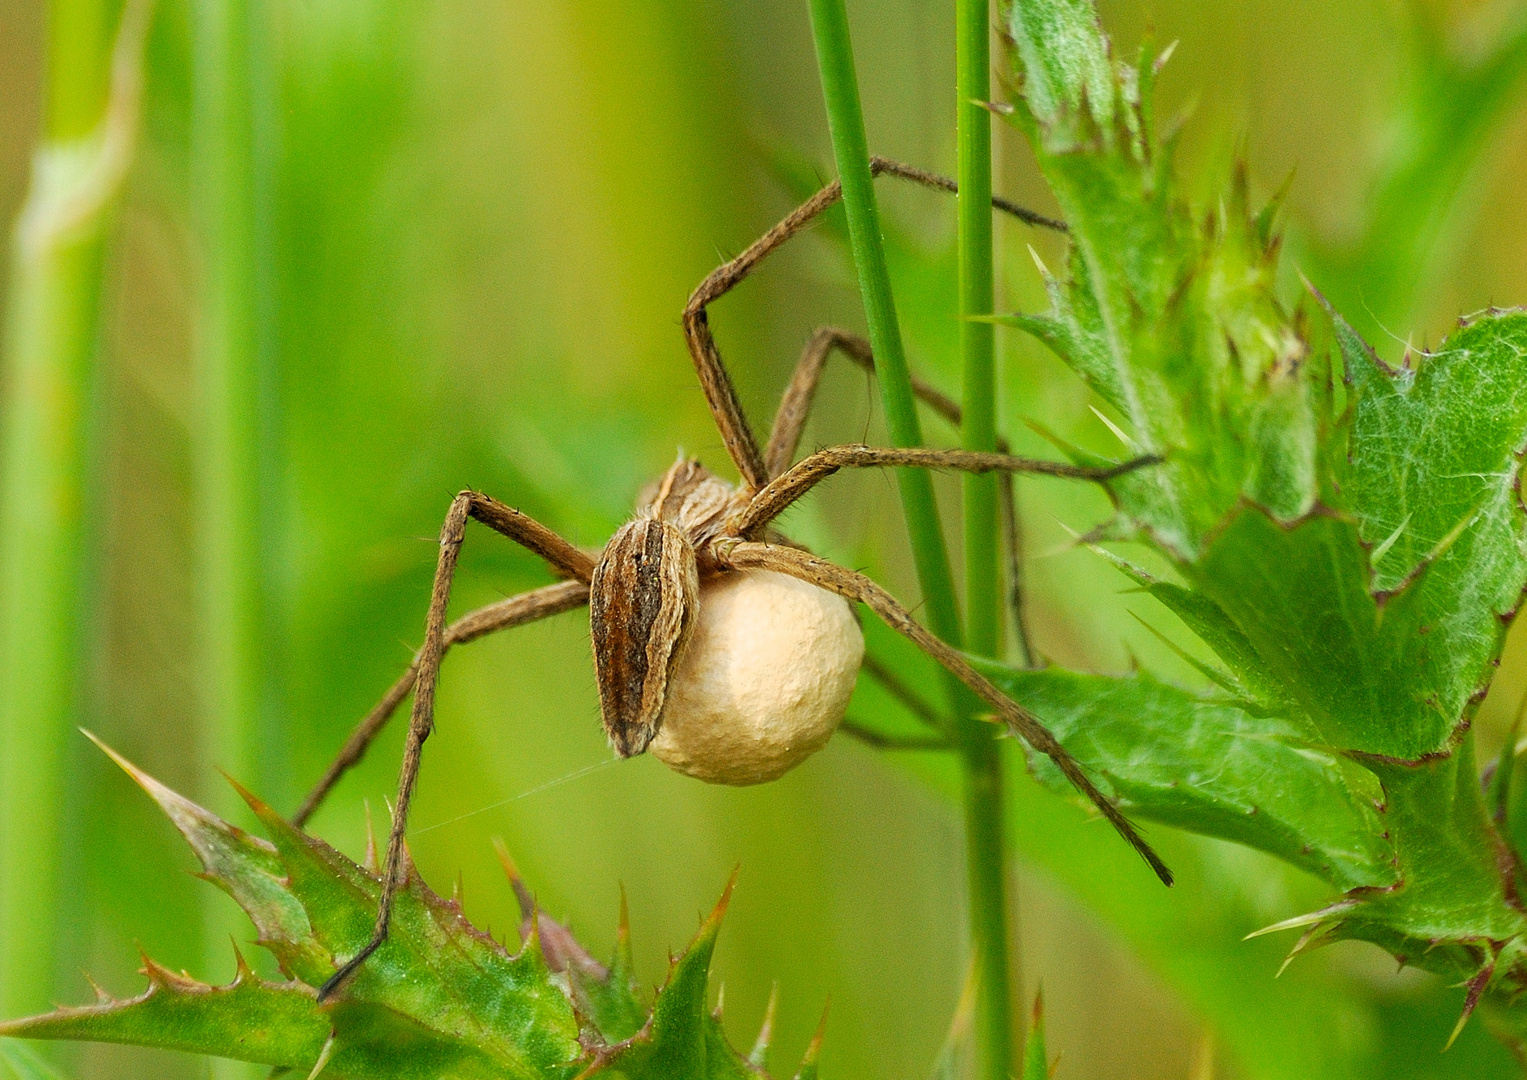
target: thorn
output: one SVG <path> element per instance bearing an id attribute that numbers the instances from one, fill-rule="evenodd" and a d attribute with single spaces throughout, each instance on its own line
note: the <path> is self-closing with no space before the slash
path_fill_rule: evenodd
<path id="1" fill-rule="evenodd" d="M 725 916 L 741 869 L 740 863 L 735 866 L 720 898 L 709 916 L 705 919 L 702 929 L 714 926 L 718 926 Z"/>
<path id="2" fill-rule="evenodd" d="M 455 880 L 453 886 L 451 901 L 458 909 L 462 908 L 464 896 L 464 879 L 462 871 L 458 867 L 458 872 Z"/>
<path id="3" fill-rule="evenodd" d="M 1012 104 L 1004 102 L 988 101 L 973 99 L 971 103 L 996 115 L 1005 117 L 1013 114 L 1016 110 Z"/>
<path id="4" fill-rule="evenodd" d="M 1094 405 L 1088 405 L 1096 417 L 1133 453 L 1139 453 L 1139 445 L 1132 439 L 1116 424 Z"/>
<path id="5" fill-rule="evenodd" d="M 97 1005 L 107 1005 L 115 1003 L 115 999 L 109 994 L 96 982 L 92 976 L 87 973 L 82 973 L 94 992 Z"/>
<path id="6" fill-rule="evenodd" d="M 748 1063 L 761 1071 L 767 1068 L 768 1053 L 772 1041 L 779 997 L 779 984 L 777 979 L 773 984 L 759 1032 L 748 1058 Z"/>
<path id="7" fill-rule="evenodd" d="M 1393 546 L 1404 532 L 1413 515 L 1408 514 L 1405 518 L 1386 539 L 1375 548 L 1370 556 L 1370 565 L 1376 564 Z"/>
<path id="8" fill-rule="evenodd" d="M 539 954 L 545 959 L 541 943 L 541 939 L 539 919 L 539 909 L 533 906 L 530 913 L 521 925 L 522 950 L 531 947 L 534 951 L 532 955 Z"/>
<path id="9" fill-rule="evenodd" d="M 620 898 L 615 959 L 616 965 L 630 978 L 634 965 L 632 953 L 627 895 L 623 883 L 619 887 Z"/>
<path id="10" fill-rule="evenodd" d="M 1347 898 L 1320 910 L 1291 918 L 1249 933 L 1242 940 L 1247 940 L 1285 930 L 1303 927 L 1321 922 L 1329 916 L 1352 909 L 1358 905 L 1359 901 Z"/>
<path id="11" fill-rule="evenodd" d="M 719 1022 L 723 1019 L 725 995 L 725 983 L 721 982 L 718 986 L 718 994 L 716 1003 L 711 1013 L 712 1017 Z"/>
<path id="12" fill-rule="evenodd" d="M 802 1067 L 815 1065 L 818 1059 L 823 1042 L 831 1004 L 830 997 L 824 1003 L 824 1008 L 816 1030 L 803 1056 Z"/>
<path id="13" fill-rule="evenodd" d="M 164 987 L 168 985 L 167 980 L 175 979 L 173 973 L 159 965 L 145 952 L 140 948 L 140 957 L 142 964 L 139 972 L 146 977 L 152 987 Z"/>
<path id="14" fill-rule="evenodd" d="M 1164 48 L 1160 54 L 1156 57 L 1152 65 L 1153 70 L 1153 74 L 1159 74 L 1174 53 L 1180 42 L 1180 39 L 1176 39 Z"/>
<path id="15" fill-rule="evenodd" d="M 329 1062 L 333 1054 L 335 1046 L 335 1038 L 332 1030 L 319 1056 L 306 1080 L 315 1080 L 323 1071 Z"/>
<path id="16" fill-rule="evenodd" d="M 1037 251 L 1032 244 L 1029 244 L 1028 250 L 1040 273 L 1043 278 L 1048 281 L 1053 280 L 1054 276 L 1049 270 Z"/>
<path id="17" fill-rule="evenodd" d="M 523 919 L 531 919 L 536 910 L 537 905 L 533 895 L 525 884 L 503 840 L 496 837 L 493 840 L 493 845 L 506 875 L 516 895 Z"/>
<path id="18" fill-rule="evenodd" d="M 1041 982 L 1036 990 L 1035 998 L 1031 1013 L 1031 1029 L 1036 1029 L 1042 1024 L 1044 1015 L 1043 987 Z M 970 1010 L 973 1014 L 975 982 L 973 978 L 967 982 L 967 992 L 971 996 Z M 962 994 L 961 1007 L 965 1005 L 965 994 Z M 974 969 L 972 965 L 972 977 L 974 974 Z"/>
<path id="19" fill-rule="evenodd" d="M 235 939 L 230 934 L 230 939 L 236 959 L 236 971 L 235 982 L 239 983 L 247 979 L 254 980 L 256 976 L 248 964 Z"/>
<path id="20" fill-rule="evenodd" d="M 1458 1037 L 1478 1004 L 1481 996 L 1493 973 L 1495 966 L 1493 962 L 1482 969 L 1467 983 L 1468 991 L 1464 1009 L 1442 1051 L 1444 1053 L 1451 1047 Z"/>
<path id="21" fill-rule="evenodd" d="M 1308 928 L 1285 957 L 1274 977 L 1276 979 L 1281 977 L 1297 955 L 1304 951 L 1314 937 L 1322 928 L 1322 924 L 1317 923 Z"/>

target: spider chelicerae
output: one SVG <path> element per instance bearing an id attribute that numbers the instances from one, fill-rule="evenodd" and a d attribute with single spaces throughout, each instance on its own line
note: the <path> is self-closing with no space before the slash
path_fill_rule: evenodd
<path id="1" fill-rule="evenodd" d="M 841 198 L 841 184 L 834 180 L 699 284 L 684 309 L 683 328 L 708 404 L 741 482 L 728 484 L 693 460 L 681 458 L 642 499 L 633 518 L 596 554 L 580 549 L 546 526 L 485 494 L 466 490 L 454 497 L 444 523 L 423 644 L 410 667 L 359 726 L 293 820 L 302 827 L 345 771 L 357 763 L 405 696 L 414 699 L 383 872 L 383 885 L 373 939 L 319 991 L 327 999 L 380 945 L 387 936 L 396 890 L 403 884 L 406 825 L 424 743 L 432 730 L 436 687 L 442 656 L 452 646 L 588 604 L 602 721 L 615 754 L 626 758 L 650 750 L 681 771 L 714 782 L 742 784 L 772 780 L 824 745 L 842 719 L 864 653 L 852 603 L 862 604 L 971 688 L 1006 727 L 1051 759 L 1167 884 L 1173 880 L 1167 867 L 1041 722 L 1002 692 L 869 577 L 816 556 L 770 531 L 771 522 L 822 480 L 844 468 L 901 467 L 1040 474 L 1102 482 L 1160 459 L 1146 456 L 1101 469 L 1020 457 L 1003 452 L 841 445 L 793 461 L 821 373 L 835 350 L 873 372 L 869 342 L 843 331 L 823 328 L 811 337 L 779 406 L 768 442 L 760 452 L 709 327 L 707 306 L 745 279 L 760 262 Z M 467 521 L 476 520 L 538 555 L 564 580 L 482 607 L 447 624 L 445 613 Z M 955 181 L 877 157 L 870 170 L 953 193 Z M 916 379 L 913 392 L 926 405 L 958 425 L 960 406 Z M 1066 226 L 997 197 L 993 207 L 1033 225 L 1061 230 Z M 1014 554 L 1011 485 L 1004 489 L 1010 555 Z"/>

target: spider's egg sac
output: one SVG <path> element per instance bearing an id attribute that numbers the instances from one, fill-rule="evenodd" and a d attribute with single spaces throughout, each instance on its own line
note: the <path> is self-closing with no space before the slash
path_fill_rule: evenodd
<path id="1" fill-rule="evenodd" d="M 702 585 L 695 628 L 670 682 L 661 727 L 649 750 L 675 770 L 711 783 L 750 785 L 774 780 L 826 745 L 844 714 L 864 652 L 861 631 L 847 600 L 790 576 L 768 571 L 746 571 L 722 575 Z"/>

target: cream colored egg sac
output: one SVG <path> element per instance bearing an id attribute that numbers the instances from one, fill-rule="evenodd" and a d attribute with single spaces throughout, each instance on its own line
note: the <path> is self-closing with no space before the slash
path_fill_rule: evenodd
<path id="1" fill-rule="evenodd" d="M 775 780 L 826 744 L 844 715 L 864 652 L 861 630 L 845 599 L 789 576 L 765 570 L 725 574 L 702 586 L 696 626 L 669 684 L 660 730 L 649 748 L 658 758 L 680 772 L 714 784 L 749 785 Z"/>

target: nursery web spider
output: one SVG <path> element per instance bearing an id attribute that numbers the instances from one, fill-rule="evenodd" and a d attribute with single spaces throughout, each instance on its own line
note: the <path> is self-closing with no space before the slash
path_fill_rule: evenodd
<path id="1" fill-rule="evenodd" d="M 960 653 L 922 627 L 905 607 L 871 579 L 766 533 L 772 521 L 821 481 L 843 468 L 902 467 L 1036 474 L 1102 481 L 1158 460 L 1144 457 L 1103 469 L 976 451 L 843 445 L 819 450 L 792 464 L 821 372 L 834 349 L 870 368 L 869 343 L 843 331 L 825 329 L 813 335 L 786 390 L 765 449 L 759 450 L 709 327 L 707 306 L 742 281 L 761 261 L 842 197 L 836 180 L 816 193 L 743 252 L 717 269 L 695 289 L 683 313 L 684 334 L 715 422 L 742 480 L 735 486 L 718 479 L 694 460 L 678 460 L 598 555 L 580 549 L 544 525 L 484 494 L 466 490 L 454 497 L 444 522 L 423 644 L 413 663 L 360 725 L 294 819 L 303 826 L 343 773 L 358 762 L 385 722 L 412 689 L 414 700 L 385 861 L 382 892 L 373 939 L 323 986 L 319 998 L 328 998 L 386 939 L 396 890 L 403 884 L 406 827 L 425 740 L 431 734 L 438 671 L 449 647 L 588 604 L 602 720 L 611 745 L 620 758 L 643 753 L 661 733 L 675 673 L 696 626 L 701 585 L 771 571 L 866 607 L 965 683 L 992 708 L 1008 728 L 1049 757 L 1168 885 L 1171 872 L 1045 726 L 969 665 Z M 480 608 L 448 624 L 445 612 L 468 519 L 476 520 L 540 556 L 564 580 Z M 871 170 L 952 193 L 954 181 L 877 157 Z M 921 382 L 915 388 L 923 402 L 957 424 L 959 407 Z M 801 748 L 786 747 L 788 754 L 756 776 L 722 778 L 735 784 L 770 778 L 798 761 Z M 994 206 L 1033 225 L 1064 229 L 1063 225 L 996 198 Z M 842 717 L 847 691 L 828 704 L 827 735 Z M 847 605 L 829 595 L 822 601 L 839 606 L 851 623 Z M 849 683 L 863 653 L 860 638 Z"/>

